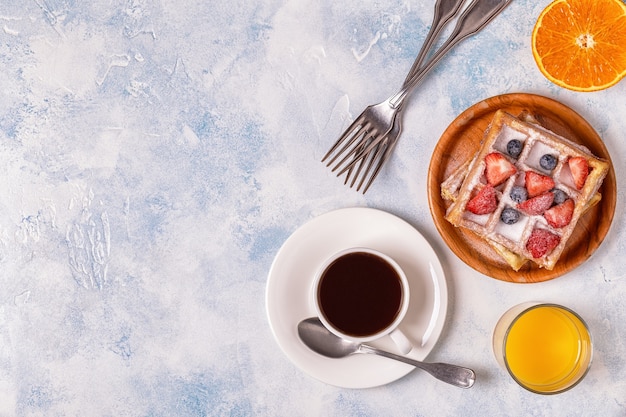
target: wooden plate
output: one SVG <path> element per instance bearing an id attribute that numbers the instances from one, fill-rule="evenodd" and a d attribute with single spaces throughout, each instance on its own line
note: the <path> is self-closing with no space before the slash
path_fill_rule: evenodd
<path id="1" fill-rule="evenodd" d="M 530 283 L 546 281 L 560 276 L 574 269 L 588 259 L 600 245 L 608 232 L 614 215 L 616 200 L 616 180 L 612 165 L 599 191 L 602 195 L 601 201 L 581 217 L 565 249 L 553 270 L 542 269 L 532 262 L 527 262 L 519 271 L 515 271 L 487 244 L 469 230 L 454 227 L 444 217 L 450 202 L 443 200 L 440 194 L 440 185 L 456 168 L 475 154 L 479 148 L 485 131 L 496 111 L 501 108 L 516 116 L 524 110 L 530 111 L 542 125 L 558 134 L 587 147 L 593 154 L 610 162 L 610 156 L 602 140 L 588 122 L 567 106 L 546 97 L 529 94 L 509 94 L 493 97 L 475 104 L 456 118 L 443 134 L 435 148 L 428 171 L 428 195 L 430 210 L 438 231 L 451 250 L 470 267 L 490 277 L 509 282 Z"/>

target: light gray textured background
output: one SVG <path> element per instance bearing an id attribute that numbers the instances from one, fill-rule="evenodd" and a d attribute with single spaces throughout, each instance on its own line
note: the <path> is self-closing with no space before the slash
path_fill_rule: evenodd
<path id="1" fill-rule="evenodd" d="M 318 161 L 339 133 L 366 105 L 383 100 L 400 85 L 430 24 L 433 1 L 169 0 L 0 0 L 0 416 L 626 416 L 626 306 L 624 188 L 626 149 L 626 81 L 598 93 L 573 93 L 550 84 L 538 71 L 529 46 L 534 21 L 549 1 L 517 0 L 483 32 L 456 48 L 412 97 L 405 116 L 405 131 L 392 159 L 365 197 L 347 189 Z M 471 270 L 449 251 L 433 225 L 426 198 L 426 176 L 432 150 L 447 125 L 467 107 L 488 97 L 509 92 L 537 93 L 559 100 L 584 116 L 598 131 L 614 159 L 619 191 L 616 215 L 609 236 L 589 262 L 565 276 L 546 283 L 522 286 L 496 281 Z M 263 302 L 269 265 L 285 239 L 305 221 L 336 207 L 372 206 L 398 215 L 421 231 L 439 254 L 447 274 L 451 302 L 445 329 L 429 360 L 457 362 L 477 369 L 478 382 L 470 391 L 447 387 L 419 370 L 387 386 L 364 390 L 347 390 L 326 385 L 299 371 L 281 352 L 270 331 Z M 571 392 L 556 396 L 537 396 L 519 389 L 497 366 L 490 350 L 491 331 L 501 313 L 516 303 L 533 299 L 564 303 L 586 317 L 595 338 L 595 362 L 586 380 Z"/>

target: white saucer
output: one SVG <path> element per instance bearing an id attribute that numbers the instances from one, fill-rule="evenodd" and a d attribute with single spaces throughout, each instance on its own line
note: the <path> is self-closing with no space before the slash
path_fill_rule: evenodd
<path id="1" fill-rule="evenodd" d="M 302 343 L 297 334 L 297 325 L 302 320 L 315 315 L 311 291 L 312 283 L 316 270 L 325 259 L 339 250 L 358 246 L 376 249 L 391 256 L 405 271 L 410 284 L 410 304 L 406 317 L 400 327 L 415 346 L 407 356 L 423 361 L 433 348 L 442 331 L 447 310 L 447 287 L 444 273 L 437 255 L 423 236 L 407 222 L 389 213 L 369 208 L 348 208 L 330 212 L 313 219 L 296 230 L 284 243 L 274 260 L 269 273 L 266 292 L 266 308 L 271 329 L 280 347 L 290 360 L 303 371 L 319 380 L 332 385 L 348 388 L 365 388 L 387 384 L 404 376 L 413 370 L 412 366 L 378 356 L 362 354 L 340 359 L 330 359 L 313 352 Z M 388 336 L 371 344 L 396 352 L 395 346 Z"/>

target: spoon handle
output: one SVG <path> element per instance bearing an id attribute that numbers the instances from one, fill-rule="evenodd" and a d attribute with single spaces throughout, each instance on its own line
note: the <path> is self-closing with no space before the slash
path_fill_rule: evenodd
<path id="1" fill-rule="evenodd" d="M 412 365 L 429 373 L 436 378 L 442 381 L 461 388 L 468 388 L 472 387 L 476 379 L 475 372 L 471 369 L 450 364 L 442 363 L 432 363 L 422 362 L 386 351 L 367 345 L 362 344 L 358 350 L 362 353 L 370 353 L 396 360 Z"/>

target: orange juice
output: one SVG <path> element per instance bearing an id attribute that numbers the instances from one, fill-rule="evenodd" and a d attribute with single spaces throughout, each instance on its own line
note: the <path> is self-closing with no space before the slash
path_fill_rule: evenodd
<path id="1" fill-rule="evenodd" d="M 539 305 L 527 309 L 516 318 L 509 327 L 504 344 L 504 361 L 511 374 L 522 386 L 535 392 L 552 393 L 563 390 L 573 385 L 584 376 L 590 363 L 592 352 L 590 335 L 583 321 L 573 312 L 563 307 L 554 305 Z"/>

